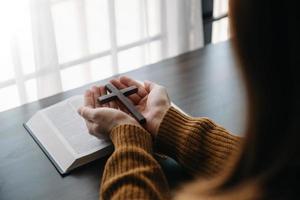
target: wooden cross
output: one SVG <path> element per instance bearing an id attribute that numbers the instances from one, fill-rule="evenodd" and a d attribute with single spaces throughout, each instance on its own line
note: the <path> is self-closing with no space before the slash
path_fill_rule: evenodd
<path id="1" fill-rule="evenodd" d="M 115 86 L 111 84 L 106 84 L 105 87 L 110 93 L 106 95 L 99 97 L 98 100 L 101 104 L 107 103 L 114 100 L 119 100 L 125 107 L 133 116 L 140 124 L 142 124 L 146 123 L 146 120 L 142 114 L 140 113 L 139 112 L 133 104 L 126 96 L 128 96 L 132 94 L 137 93 L 138 89 L 136 86 L 131 86 L 127 88 L 121 89 L 123 90 L 118 90 Z"/>

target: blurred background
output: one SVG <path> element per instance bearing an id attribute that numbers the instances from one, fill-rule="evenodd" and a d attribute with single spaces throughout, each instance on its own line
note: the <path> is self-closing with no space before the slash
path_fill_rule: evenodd
<path id="1" fill-rule="evenodd" d="M 17 106 L 89 83 L 109 77 L 113 75 L 131 70 L 189 51 L 200 48 L 206 45 L 223 41 L 229 39 L 228 20 L 228 0 L 81 0 L 2 0 L 0 7 L 0 112 Z"/>

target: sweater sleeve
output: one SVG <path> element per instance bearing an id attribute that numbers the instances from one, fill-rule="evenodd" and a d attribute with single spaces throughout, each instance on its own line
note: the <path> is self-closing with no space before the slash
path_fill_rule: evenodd
<path id="1" fill-rule="evenodd" d="M 152 136 L 146 131 L 138 126 L 130 125 L 120 125 L 113 129 L 110 135 L 112 141 L 115 149 L 113 153 L 107 161 L 104 171 L 100 192 L 100 199 L 156 199 L 169 199 L 169 190 L 166 179 L 159 165 L 152 155 Z"/>
<path id="2" fill-rule="evenodd" d="M 165 115 L 163 120 L 160 125 L 158 133 L 156 137 L 155 151 L 168 156 L 176 160 L 180 164 L 192 175 L 210 177 L 219 173 L 223 168 L 231 155 L 238 152 L 240 147 L 241 138 L 233 135 L 223 128 L 207 118 L 196 118 L 188 116 L 184 114 L 172 106 Z"/>

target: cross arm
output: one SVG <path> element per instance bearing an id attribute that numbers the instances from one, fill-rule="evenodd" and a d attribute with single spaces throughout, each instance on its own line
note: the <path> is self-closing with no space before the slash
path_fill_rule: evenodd
<path id="1" fill-rule="evenodd" d="M 102 96 L 99 97 L 98 100 L 101 104 L 107 103 L 113 100 L 117 99 L 117 98 L 116 94 L 112 93 Z M 132 94 L 137 93 L 138 89 L 136 86 L 131 86 L 127 88 L 125 88 L 119 91 L 123 94 L 123 95 L 128 96 Z"/>
<path id="2" fill-rule="evenodd" d="M 118 90 L 115 86 L 111 84 L 108 84 L 104 87 L 110 92 L 112 92 L 109 94 L 113 94 L 113 96 L 109 96 L 110 99 L 106 99 L 105 102 L 108 102 L 115 99 L 118 99 L 132 115 L 140 124 L 142 124 L 146 123 L 146 119 L 144 117 L 137 109 L 133 103 L 127 98 L 126 97 L 122 91 Z M 128 93 L 133 94 L 133 91 L 128 89 L 128 90 L 124 91 L 128 94 Z M 137 93 L 137 88 L 133 90 L 136 90 Z M 107 96 L 106 94 L 103 98 L 106 96 Z M 129 92 L 126 92 L 127 91 Z M 101 101 L 100 102 L 101 104 Z"/>

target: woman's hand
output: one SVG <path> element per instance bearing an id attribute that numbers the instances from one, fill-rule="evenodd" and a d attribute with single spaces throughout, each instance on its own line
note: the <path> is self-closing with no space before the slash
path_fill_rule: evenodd
<path id="1" fill-rule="evenodd" d="M 119 89 L 122 89 L 131 86 L 135 86 L 138 88 L 138 92 L 128 97 L 134 104 L 141 114 L 145 117 L 147 121 L 144 128 L 154 136 L 157 134 L 159 126 L 166 112 L 170 107 L 170 100 L 168 96 L 167 92 L 165 88 L 159 85 L 149 81 L 144 82 L 144 84 L 139 83 L 139 82 L 129 78 L 125 76 L 119 77 L 121 78 L 111 80 L 111 83 Z M 127 112 L 125 108 L 121 106 L 118 106 L 125 112 Z"/>
<path id="2" fill-rule="evenodd" d="M 120 110 L 118 106 L 115 102 L 111 102 L 107 104 L 100 105 L 97 100 L 98 97 L 106 94 L 106 89 L 102 86 L 98 87 L 94 86 L 91 90 L 87 90 L 84 96 L 84 106 L 78 109 L 78 113 L 85 119 L 86 123 L 88 129 L 91 134 L 97 137 L 101 137 L 101 135 L 108 135 L 114 127 L 123 124 L 131 124 L 135 125 L 140 126 L 137 121 L 127 114 Z"/>

